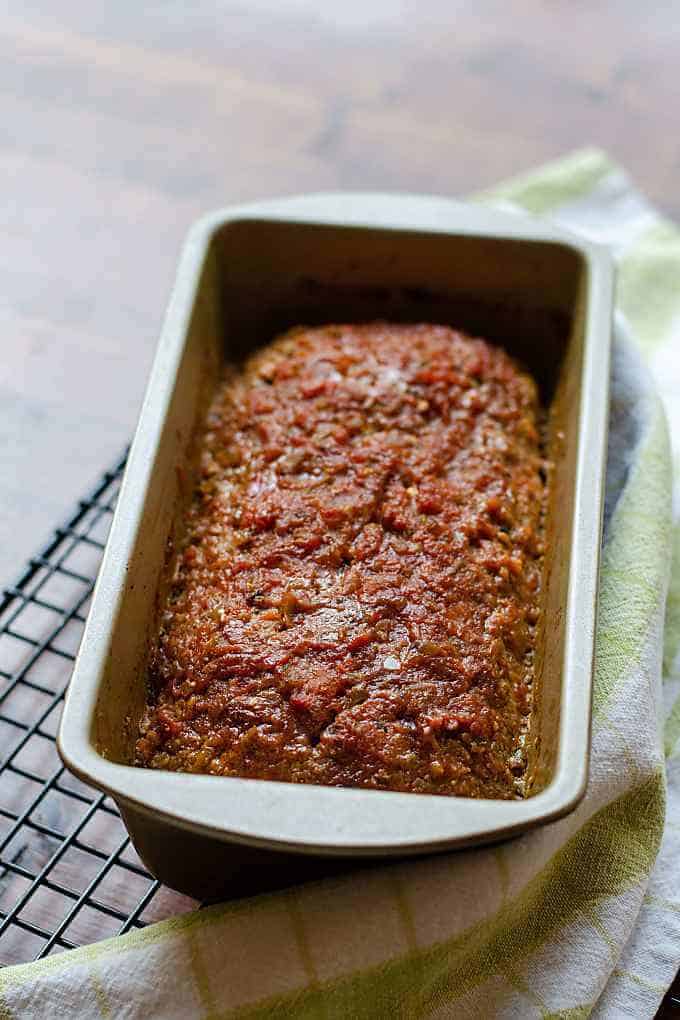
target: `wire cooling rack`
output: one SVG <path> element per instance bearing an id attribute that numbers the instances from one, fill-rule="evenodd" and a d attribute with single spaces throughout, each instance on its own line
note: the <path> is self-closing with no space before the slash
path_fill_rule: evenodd
<path id="1" fill-rule="evenodd" d="M 127 931 L 193 907 L 195 902 L 163 888 L 147 873 L 131 845 L 114 802 L 74 778 L 59 762 L 55 740 L 65 689 L 69 681 L 125 465 L 124 457 L 80 503 L 66 524 L 56 530 L 46 547 L 31 560 L 16 584 L 5 591 L 0 602 L 0 965 L 27 961 Z"/>
<path id="2" fill-rule="evenodd" d="M 55 740 L 65 689 L 69 681 L 126 462 L 123 457 L 78 505 L 68 522 L 56 530 L 45 548 L 31 560 L 16 584 L 5 591 L 0 602 L 0 965 L 25 962 L 109 937 L 194 908 L 197 903 L 160 885 L 147 872 L 133 849 L 114 803 L 76 779 L 59 762 Z M 659 1018 L 680 1017 L 680 982 L 676 981 L 658 1013 Z"/>

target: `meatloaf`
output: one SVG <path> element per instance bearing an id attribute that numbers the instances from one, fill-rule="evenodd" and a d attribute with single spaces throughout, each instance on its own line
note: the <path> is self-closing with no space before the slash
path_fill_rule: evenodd
<path id="1" fill-rule="evenodd" d="M 202 440 L 198 484 L 161 615 L 160 630 L 149 668 L 149 698 L 136 747 L 136 764 L 153 768 L 294 782 L 509 799 L 526 793 L 526 741 L 532 705 L 546 485 L 536 384 L 502 349 L 445 326 L 377 323 L 292 329 L 228 372 L 212 403 Z"/>

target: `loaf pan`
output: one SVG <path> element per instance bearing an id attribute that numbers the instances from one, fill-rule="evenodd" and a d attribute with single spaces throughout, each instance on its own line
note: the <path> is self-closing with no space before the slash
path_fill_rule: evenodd
<path id="1" fill-rule="evenodd" d="M 206 216 L 192 228 L 183 252 L 62 719 L 58 745 L 65 764 L 83 781 L 111 795 L 119 806 L 134 845 L 151 871 L 168 885 L 204 899 L 289 883 L 357 859 L 421 854 L 501 839 L 566 814 L 580 801 L 587 781 L 598 566 L 604 488 L 613 270 L 606 252 L 538 221 L 438 198 L 379 194 L 321 194 L 234 207 Z M 548 454 L 554 465 L 547 525 L 543 626 L 538 637 L 531 796 L 513 801 L 471 799 L 144 770 L 131 764 L 136 731 L 145 700 L 145 673 L 169 556 L 191 491 L 196 433 L 225 358 L 238 358 L 291 324 L 376 320 L 446 322 L 500 344 L 535 375 L 549 410 Z"/>

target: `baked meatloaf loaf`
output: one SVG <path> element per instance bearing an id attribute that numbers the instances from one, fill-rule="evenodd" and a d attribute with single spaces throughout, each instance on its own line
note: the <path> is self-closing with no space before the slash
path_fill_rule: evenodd
<path id="1" fill-rule="evenodd" d="M 532 705 L 535 633 L 538 618 L 545 488 L 536 384 L 501 349 L 445 326 L 377 323 L 292 329 L 228 374 L 212 403 L 201 447 L 200 477 L 165 602 L 149 677 L 149 701 L 136 747 L 136 763 L 153 768 L 296 782 L 513 799 L 526 793 L 526 740 Z"/>

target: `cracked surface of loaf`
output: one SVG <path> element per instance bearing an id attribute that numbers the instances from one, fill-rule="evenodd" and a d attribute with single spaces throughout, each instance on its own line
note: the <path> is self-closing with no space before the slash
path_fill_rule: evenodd
<path id="1" fill-rule="evenodd" d="M 293 329 L 226 374 L 212 403 L 202 441 L 198 484 L 160 620 L 160 631 L 149 669 L 149 701 L 136 746 L 136 763 L 156 768 L 287 781 L 510 799 L 525 794 L 526 736 L 533 701 L 535 637 L 539 614 L 545 486 L 536 385 L 500 348 L 444 326 L 372 323 Z"/>

